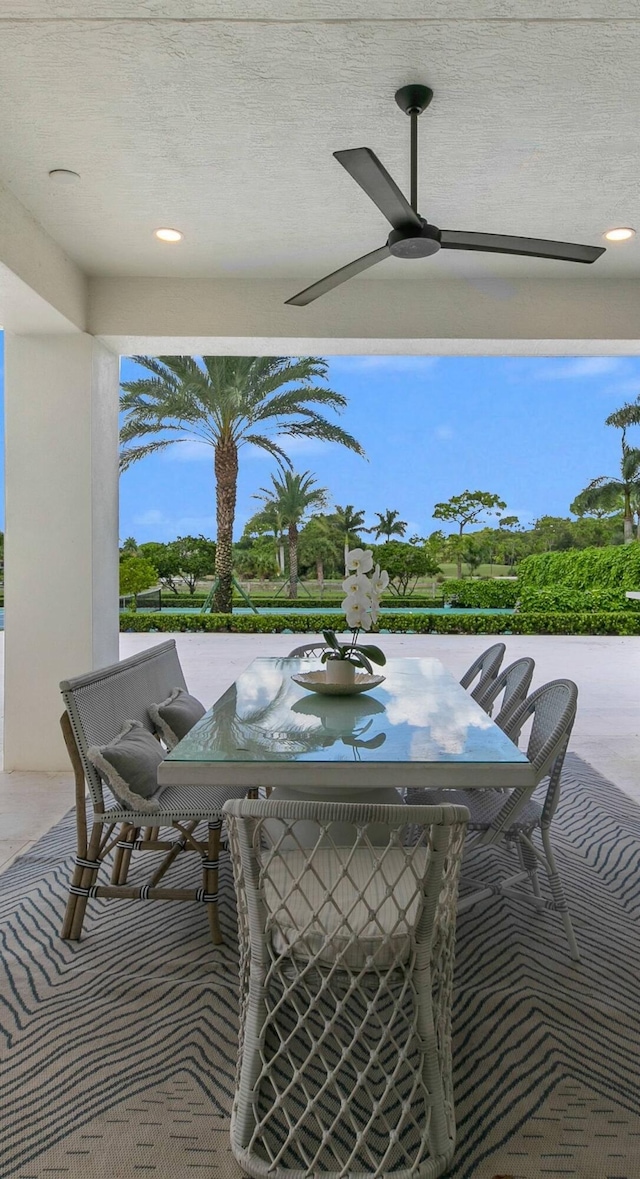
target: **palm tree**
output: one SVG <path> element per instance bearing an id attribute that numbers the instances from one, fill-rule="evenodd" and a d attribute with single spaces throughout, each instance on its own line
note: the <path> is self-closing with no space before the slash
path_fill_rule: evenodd
<path id="1" fill-rule="evenodd" d="M 332 528 L 331 518 L 322 514 L 318 514 L 311 517 L 300 534 L 300 553 L 303 563 L 315 562 L 317 583 L 322 594 L 324 587 L 324 564 L 327 559 L 333 564 L 338 564 L 340 548 L 335 536 L 335 528 Z"/>
<path id="2" fill-rule="evenodd" d="M 151 375 L 122 384 L 121 408 L 126 417 L 121 432 L 121 469 L 176 442 L 195 441 L 211 446 L 214 453 L 217 529 L 215 610 L 229 613 L 232 607 L 232 546 L 238 475 L 238 451 L 244 445 L 250 444 L 267 451 L 289 467 L 292 463 L 275 438 L 283 436 L 309 437 L 338 443 L 363 456 L 363 449 L 353 436 L 318 412 L 317 407 L 339 412 L 347 406 L 346 397 L 316 382 L 326 380 L 327 362 L 316 357 L 194 356 L 137 357 L 133 359 Z"/>
<path id="3" fill-rule="evenodd" d="M 365 511 L 357 510 L 349 504 L 344 507 L 337 504 L 331 520 L 340 531 L 342 537 L 344 550 L 345 574 L 346 570 L 349 549 L 355 544 L 362 543 L 358 532 L 364 529 Z"/>
<path id="4" fill-rule="evenodd" d="M 383 535 L 388 543 L 393 535 L 404 537 L 407 526 L 407 522 L 400 520 L 398 511 L 388 509 L 383 513 L 375 512 L 378 519 L 378 524 L 367 530 L 375 533 L 375 539 L 377 540 Z"/>
<path id="5" fill-rule="evenodd" d="M 262 535 L 273 535 L 276 547 L 279 572 L 284 576 L 285 568 L 284 545 L 284 536 L 286 525 L 279 510 L 278 505 L 274 502 L 270 502 L 246 522 L 245 533 L 257 532 Z"/>
<path id="6" fill-rule="evenodd" d="M 634 503 L 640 491 L 640 449 L 627 447 L 623 437 L 620 476 L 602 476 L 595 479 L 581 492 L 574 502 L 583 511 L 593 511 L 597 508 L 613 511 L 621 497 L 623 505 L 624 543 L 633 542 L 633 523 Z"/>
<path id="7" fill-rule="evenodd" d="M 274 507 L 287 528 L 289 551 L 289 598 L 297 598 L 298 570 L 298 543 L 299 527 L 309 509 L 326 507 L 327 489 L 318 487 L 315 479 L 308 471 L 300 474 L 285 469 L 281 474 L 271 476 L 272 487 L 261 489 L 262 495 L 255 497 L 263 499 L 267 507 Z"/>

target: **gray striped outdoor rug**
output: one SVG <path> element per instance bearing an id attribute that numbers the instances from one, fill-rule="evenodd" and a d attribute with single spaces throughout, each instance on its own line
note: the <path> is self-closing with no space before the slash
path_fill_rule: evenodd
<path id="1" fill-rule="evenodd" d="M 228 1117 L 233 1087 L 237 1018 L 237 964 L 234 943 L 234 898 L 229 864 L 222 871 L 222 917 L 227 946 L 213 949 L 203 908 L 198 905 L 91 901 L 81 944 L 64 943 L 58 938 L 73 851 L 73 819 L 69 815 L 0 878 L 1 979 L 0 984 L 0 1178 L 5 1179 L 240 1179 L 228 1143 Z M 555 845 L 584 961 L 570 964 L 560 920 L 499 899 L 480 905 L 459 921 L 454 1029 L 458 1145 L 451 1179 L 538 1179 L 542 1176 L 576 1176 L 580 1179 L 638 1179 L 640 1169 L 640 809 L 576 756 L 567 758 L 562 801 L 554 825 Z M 173 878 L 187 880 L 196 869 L 194 858 L 184 857 Z M 483 859 L 485 874 L 505 870 L 493 854 Z"/>

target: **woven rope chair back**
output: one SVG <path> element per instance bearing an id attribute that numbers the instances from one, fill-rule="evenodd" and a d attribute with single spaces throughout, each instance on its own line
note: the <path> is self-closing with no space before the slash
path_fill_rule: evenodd
<path id="1" fill-rule="evenodd" d="M 393 806 L 238 799 L 224 804 L 238 899 L 241 958 L 241 1038 L 231 1137 L 235 1156 L 247 1175 L 291 1179 L 314 1175 L 375 1177 L 401 1174 L 431 1179 L 447 1169 L 454 1151 L 455 1127 L 452 1090 L 450 1021 L 458 877 L 468 811 L 460 806 Z"/>
<path id="2" fill-rule="evenodd" d="M 535 661 L 529 657 L 523 657 L 502 670 L 493 683 L 488 684 L 483 694 L 476 698 L 481 707 L 490 715 L 494 717 L 496 724 L 504 729 L 518 708 L 525 700 L 530 687 L 535 667 Z M 499 707 L 495 704 L 499 700 Z"/>
<path id="3" fill-rule="evenodd" d="M 577 710 L 578 689 L 573 681 L 562 679 L 550 682 L 537 689 L 521 704 L 505 727 L 505 732 L 517 744 L 523 728 L 531 721 L 526 753 L 536 772 L 536 785 L 548 776 L 549 779 L 544 806 L 543 822 L 550 821 L 559 799 L 560 783 L 564 759 Z M 511 825 L 523 809 L 535 789 L 535 785 L 512 790 L 507 802 L 491 824 L 493 835 Z"/>
<path id="4" fill-rule="evenodd" d="M 324 643 L 306 644 L 296 647 L 288 653 L 288 658 L 320 657 L 327 649 L 327 644 L 323 642 Z"/>
<path id="5" fill-rule="evenodd" d="M 139 720 L 148 730 L 153 731 L 148 712 L 149 704 L 162 702 L 175 687 L 187 688 L 176 649 L 175 640 L 169 640 L 120 662 L 84 675 L 62 681 L 60 687 L 95 808 L 100 811 L 104 809 L 102 786 L 99 775 L 85 755 L 91 745 L 102 745 L 113 739 L 128 720 Z"/>
<path id="6" fill-rule="evenodd" d="M 506 649 L 505 643 L 496 643 L 486 650 L 472 663 L 460 681 L 461 686 L 467 690 L 477 679 L 477 683 L 471 694 L 475 700 L 485 692 L 487 688 L 496 678 L 500 669 Z"/>

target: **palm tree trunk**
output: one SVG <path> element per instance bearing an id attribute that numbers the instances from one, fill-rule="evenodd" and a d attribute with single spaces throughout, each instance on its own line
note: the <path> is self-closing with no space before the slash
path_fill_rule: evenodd
<path id="1" fill-rule="evenodd" d="M 624 532 L 624 544 L 633 543 L 633 516 L 631 506 L 629 490 L 625 487 L 624 496 L 624 518 L 623 522 Z"/>
<path id="2" fill-rule="evenodd" d="M 238 467 L 237 447 L 233 439 L 222 439 L 215 448 L 217 540 L 215 569 L 218 583 L 214 599 L 215 612 L 232 613 L 233 541 L 233 530 L 236 502 Z"/>
<path id="3" fill-rule="evenodd" d="M 462 579 L 462 560 L 460 550 L 458 547 L 457 560 L 457 579 L 460 580 Z M 461 541 L 463 532 L 462 525 L 461 524 L 459 531 L 460 543 L 461 545 Z"/>
<path id="4" fill-rule="evenodd" d="M 298 568 L 298 532 L 296 524 L 293 521 L 288 528 L 289 556 L 289 598 L 294 600 L 297 596 Z"/>
<path id="5" fill-rule="evenodd" d="M 282 576 L 285 572 L 285 558 L 284 545 L 280 539 L 278 546 L 278 561 L 280 573 Z"/>
<path id="6" fill-rule="evenodd" d="M 348 562 L 348 556 L 350 549 L 349 540 L 348 536 L 345 537 L 344 550 L 344 558 L 345 574 L 345 578 L 348 574 L 348 570 L 347 568 Z"/>
<path id="7" fill-rule="evenodd" d="M 324 587 L 324 566 L 322 557 L 317 557 L 316 560 L 317 580 L 319 587 L 321 593 Z M 640 529 L 640 523 L 639 526 Z"/>

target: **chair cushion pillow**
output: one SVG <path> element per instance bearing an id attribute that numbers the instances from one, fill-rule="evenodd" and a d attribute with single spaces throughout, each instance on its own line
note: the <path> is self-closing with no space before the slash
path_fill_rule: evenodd
<path id="1" fill-rule="evenodd" d="M 120 733 L 107 745 L 90 747 L 87 751 L 87 757 L 96 768 L 116 799 L 127 809 L 149 812 L 158 810 L 159 804 L 157 798 L 151 797 L 158 792 L 157 769 L 164 756 L 164 752 L 158 740 L 138 721 L 126 721 Z"/>
<path id="2" fill-rule="evenodd" d="M 290 954 L 299 959 L 314 959 L 327 966 L 338 965 L 360 971 L 370 958 L 378 969 L 386 969 L 407 960 L 411 952 L 416 927 L 423 903 L 421 881 L 426 872 L 426 851 L 418 847 L 409 857 L 403 849 L 380 849 L 380 863 L 373 849 L 319 848 L 311 854 L 301 850 L 283 851 L 269 859 L 261 882 L 268 912 L 273 946 L 277 954 Z"/>
<path id="3" fill-rule="evenodd" d="M 205 708 L 197 698 L 191 695 L 181 688 L 177 687 L 173 689 L 169 697 L 164 701 L 158 704 L 151 704 L 148 708 L 149 715 L 156 729 L 169 749 L 173 749 L 184 736 L 189 732 L 205 713 Z"/>

